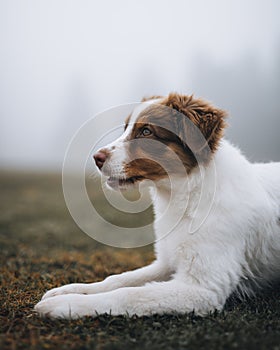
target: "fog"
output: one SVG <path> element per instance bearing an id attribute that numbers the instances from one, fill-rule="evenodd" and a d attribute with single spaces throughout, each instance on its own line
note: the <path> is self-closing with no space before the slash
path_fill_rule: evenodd
<path id="1" fill-rule="evenodd" d="M 280 104 L 280 24 L 279 20 L 280 2 L 269 0 L 228 0 L 193 1 L 183 0 L 150 0 L 132 1 L 126 0 L 84 1 L 60 0 L 39 1 L 1 0 L 0 8 L 0 167 L 5 168 L 31 168 L 60 170 L 66 148 L 72 136 L 82 123 L 103 110 L 117 105 L 139 101 L 144 95 L 155 94 L 166 95 L 170 90 L 206 98 L 229 112 L 229 128 L 226 135 L 235 144 L 253 161 L 280 160 L 279 116 Z"/>

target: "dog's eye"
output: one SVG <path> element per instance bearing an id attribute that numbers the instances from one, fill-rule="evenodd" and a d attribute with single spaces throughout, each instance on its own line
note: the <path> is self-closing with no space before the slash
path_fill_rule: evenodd
<path id="1" fill-rule="evenodd" d="M 143 128 L 141 132 L 141 136 L 142 136 L 146 137 L 151 135 L 152 133 L 152 132 L 149 128 L 145 127 L 146 128 Z"/>

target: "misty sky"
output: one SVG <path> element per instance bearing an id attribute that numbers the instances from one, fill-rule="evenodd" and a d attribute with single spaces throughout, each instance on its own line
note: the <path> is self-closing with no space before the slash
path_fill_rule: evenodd
<path id="1" fill-rule="evenodd" d="M 192 0 L 143 0 L 139 1 L 119 0 L 97 1 L 47 0 L 0 0 L 0 167 L 60 167 L 66 147 L 72 136 L 82 123 L 99 112 L 115 105 L 139 101 L 142 96 L 152 94 L 165 94 L 172 91 L 202 96 L 230 112 L 228 138 L 241 147 L 251 160 L 280 160 L 280 142 L 279 138 L 280 116 L 280 23 L 279 19 L 280 2 L 276 0 Z"/>

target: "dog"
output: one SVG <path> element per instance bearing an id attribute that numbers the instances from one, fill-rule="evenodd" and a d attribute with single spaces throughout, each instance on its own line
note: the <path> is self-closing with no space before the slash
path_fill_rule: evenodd
<path id="1" fill-rule="evenodd" d="M 127 119 L 124 132 L 120 138 L 98 151 L 94 156 L 95 163 L 102 174 L 107 177 L 107 185 L 114 189 L 128 190 L 140 183 L 153 183 L 151 194 L 155 215 L 154 227 L 156 238 L 155 247 L 156 259 L 151 265 L 132 271 L 110 276 L 101 282 L 86 284 L 75 283 L 51 289 L 34 308 L 41 315 L 57 318 L 76 318 L 88 315 L 93 316 L 104 313 L 115 315 L 125 314 L 138 316 L 169 313 L 193 313 L 203 316 L 217 310 L 222 310 L 227 299 L 234 293 L 249 296 L 259 289 L 278 280 L 280 273 L 280 163 L 250 163 L 239 150 L 224 138 L 227 116 L 226 112 L 199 98 L 171 92 L 167 97 L 155 96 L 143 100 Z"/>

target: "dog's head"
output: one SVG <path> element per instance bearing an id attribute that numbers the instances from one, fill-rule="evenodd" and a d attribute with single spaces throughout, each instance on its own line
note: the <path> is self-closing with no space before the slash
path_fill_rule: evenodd
<path id="1" fill-rule="evenodd" d="M 95 163 L 102 173 L 108 177 L 107 184 L 113 188 L 125 188 L 143 180 L 157 181 L 167 177 L 171 174 L 180 176 L 188 174 L 200 163 L 207 164 L 217 149 L 225 127 L 225 112 L 200 99 L 189 96 L 172 93 L 167 97 L 156 96 L 149 98 L 144 98 L 141 103 L 126 120 L 123 135 L 112 143 L 101 149 L 94 155 Z"/>

